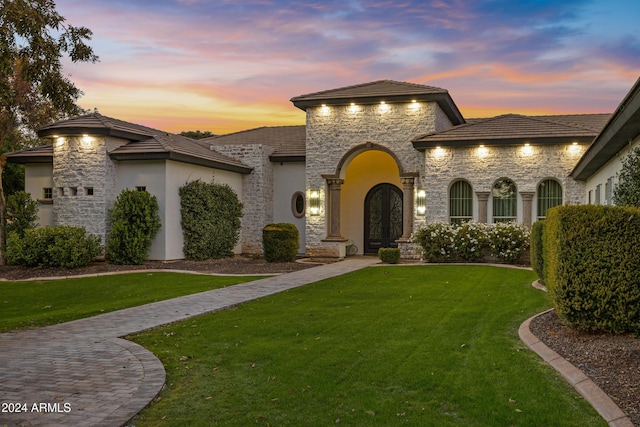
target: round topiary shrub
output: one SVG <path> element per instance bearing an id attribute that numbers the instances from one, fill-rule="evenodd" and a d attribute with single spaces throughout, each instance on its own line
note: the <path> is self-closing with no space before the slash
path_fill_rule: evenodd
<path id="1" fill-rule="evenodd" d="M 146 259 L 154 237 L 161 227 L 161 221 L 158 213 L 159 209 L 156 197 L 145 191 L 126 189 L 120 193 L 110 214 L 111 226 L 106 251 L 107 258 L 110 263 L 124 265 L 138 265 L 143 263 Z"/>
<path id="2" fill-rule="evenodd" d="M 379 248 L 378 253 L 379 258 L 383 263 L 390 264 L 397 264 L 400 259 L 400 248 Z"/>
<path id="3" fill-rule="evenodd" d="M 299 233 L 297 228 L 294 224 L 288 223 L 267 224 L 263 229 L 262 237 L 264 256 L 268 262 L 291 262 L 295 261 L 299 246 Z"/>

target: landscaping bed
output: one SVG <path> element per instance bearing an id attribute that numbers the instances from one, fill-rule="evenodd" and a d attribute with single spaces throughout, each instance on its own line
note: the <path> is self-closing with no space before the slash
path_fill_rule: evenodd
<path id="1" fill-rule="evenodd" d="M 21 280 L 40 277 L 59 277 L 112 272 L 150 269 L 165 270 L 181 270 L 223 274 L 275 274 L 292 272 L 312 267 L 319 264 L 308 262 L 296 262 L 274 263 L 267 262 L 263 259 L 243 256 L 235 256 L 237 257 L 214 260 L 196 261 L 183 260 L 167 261 L 147 261 L 141 265 L 116 265 L 105 262 L 94 262 L 87 266 L 70 269 L 44 267 L 0 266 L 0 279 L 9 280 Z"/>
<path id="2" fill-rule="evenodd" d="M 602 389 L 629 417 L 634 424 L 640 427 L 640 340 L 631 334 L 615 335 L 600 333 L 581 333 L 564 326 L 558 318 L 555 312 L 551 311 L 533 319 L 530 325 L 531 332 L 539 339 L 582 371 Z"/>

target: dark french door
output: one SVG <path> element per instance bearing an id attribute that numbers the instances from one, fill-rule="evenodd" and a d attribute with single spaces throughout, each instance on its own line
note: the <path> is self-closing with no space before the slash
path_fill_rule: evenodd
<path id="1" fill-rule="evenodd" d="M 385 183 L 374 186 L 368 193 L 365 199 L 364 238 L 364 253 L 377 253 L 379 248 L 394 247 L 398 246 L 396 242 L 402 235 L 403 218 L 403 198 L 402 191 L 397 187 L 391 184 Z"/>

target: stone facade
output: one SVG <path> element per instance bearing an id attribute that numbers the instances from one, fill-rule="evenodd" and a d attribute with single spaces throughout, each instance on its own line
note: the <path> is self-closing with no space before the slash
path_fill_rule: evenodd
<path id="1" fill-rule="evenodd" d="M 478 219 L 478 193 L 490 193 L 496 180 L 500 178 L 510 178 L 516 185 L 518 194 L 518 222 L 525 222 L 523 215 L 523 193 L 536 193 L 539 184 L 546 179 L 554 179 L 562 185 L 564 204 L 578 204 L 584 201 L 584 183 L 575 181 L 568 175 L 586 147 L 578 145 L 541 145 L 523 146 L 516 146 L 459 147 L 453 148 L 448 147 L 428 149 L 424 152 L 425 161 L 424 180 L 422 184 L 426 194 L 427 206 L 426 216 L 419 222 L 449 221 L 448 202 L 450 185 L 457 180 L 464 180 L 470 183 L 475 195 L 474 200 L 474 219 Z M 489 194 L 488 203 L 488 222 L 491 222 L 491 198 Z M 532 201 L 532 215 L 531 222 L 535 222 L 535 195 Z"/>
<path id="2" fill-rule="evenodd" d="M 53 225 L 68 225 L 84 227 L 88 232 L 101 238 L 104 244 L 109 231 L 108 212 L 113 206 L 116 198 L 117 172 L 117 165 L 109 158 L 108 153 L 112 150 L 126 143 L 126 141 L 112 138 L 86 136 L 60 137 L 53 142 Z"/>
<path id="3" fill-rule="evenodd" d="M 343 256 L 344 248 L 334 242 L 323 242 L 329 233 L 328 225 L 329 191 L 327 177 L 342 178 L 350 160 L 364 150 L 384 147 L 396 160 L 401 174 L 421 175 L 424 170 L 424 156 L 412 147 L 411 140 L 418 135 L 440 131 L 451 127 L 451 123 L 435 102 L 399 103 L 359 105 L 340 105 L 308 107 L 307 114 L 306 167 L 307 193 L 319 189 L 321 196 L 321 213 L 311 217 L 307 211 L 307 256 Z"/>
<path id="4" fill-rule="evenodd" d="M 240 161 L 254 169 L 251 173 L 243 177 L 243 213 L 241 235 L 240 240 L 243 253 L 252 254 L 262 254 L 262 230 L 266 224 L 273 223 L 273 203 L 274 197 L 273 166 L 269 158 L 275 149 L 266 145 L 256 144 L 254 145 L 216 145 L 215 149 L 219 152 Z"/>

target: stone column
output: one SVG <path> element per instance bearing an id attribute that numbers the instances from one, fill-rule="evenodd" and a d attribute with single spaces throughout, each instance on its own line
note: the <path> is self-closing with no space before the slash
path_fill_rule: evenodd
<path id="1" fill-rule="evenodd" d="M 415 178 L 412 174 L 411 176 L 401 176 L 401 180 L 403 187 L 403 233 L 398 242 L 409 242 L 413 230 L 414 214 L 414 182 Z"/>
<path id="2" fill-rule="evenodd" d="M 340 208 L 341 186 L 344 182 L 344 180 L 339 178 L 323 176 L 327 181 L 329 188 L 329 234 L 325 240 L 336 241 L 342 241 L 347 240 L 341 236 L 340 225 Z"/>
<path id="3" fill-rule="evenodd" d="M 532 224 L 532 202 L 534 195 L 535 197 L 535 192 L 520 192 L 522 200 L 523 210 L 523 225 L 530 228 Z"/>
<path id="4" fill-rule="evenodd" d="M 478 200 L 478 223 L 488 223 L 488 201 L 490 192 L 475 192 Z"/>

